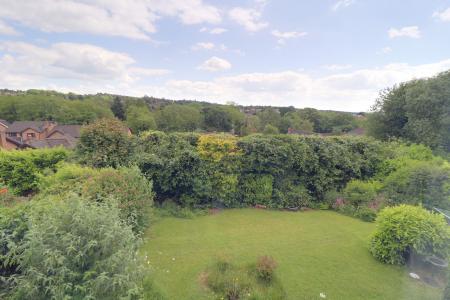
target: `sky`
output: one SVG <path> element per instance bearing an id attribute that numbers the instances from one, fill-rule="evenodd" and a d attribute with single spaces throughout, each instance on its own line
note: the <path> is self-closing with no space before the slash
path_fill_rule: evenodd
<path id="1" fill-rule="evenodd" d="M 219 103 L 234 102 L 243 105 L 261 105 L 306 107 L 346 111 L 369 111 L 381 90 L 411 79 L 433 76 L 450 68 L 450 0 L 317 0 L 313 1 L 299 0 L 108 0 L 0 0 L 0 88 L 19 89 L 37 88 L 80 93 L 110 93 L 134 96 L 150 96 L 174 99 L 189 99 Z"/>

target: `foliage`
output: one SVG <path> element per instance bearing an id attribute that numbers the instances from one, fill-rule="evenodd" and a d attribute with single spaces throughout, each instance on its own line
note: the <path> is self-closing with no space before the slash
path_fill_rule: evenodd
<path id="1" fill-rule="evenodd" d="M 259 278 L 267 282 L 268 282 L 272 281 L 277 264 L 275 260 L 272 257 L 268 256 L 262 256 L 258 258 L 256 265 L 256 270 Z"/>
<path id="2" fill-rule="evenodd" d="M 18 279 L 18 284 L 16 294 L 17 298 L 37 299 L 62 298 L 85 299 L 107 299 L 137 296 L 141 292 L 138 285 L 142 275 L 142 271 L 135 261 L 135 239 L 130 227 L 125 225 L 120 221 L 118 209 L 112 206 L 86 202 L 73 196 L 65 201 L 55 201 L 47 207 L 44 214 L 35 213 L 31 215 L 31 226 L 26 235 L 24 246 L 24 251 L 20 256 L 20 267 L 23 273 Z"/>
<path id="3" fill-rule="evenodd" d="M 148 215 L 153 204 L 153 198 L 152 185 L 140 172 L 138 168 L 135 167 L 131 168 L 122 168 L 118 170 L 112 169 L 105 169 L 101 170 L 96 174 L 87 180 L 82 187 L 82 196 L 98 203 L 107 202 L 112 198 L 117 200 L 120 211 L 120 216 L 127 224 L 131 226 L 134 232 L 141 233 L 148 224 Z"/>
<path id="4" fill-rule="evenodd" d="M 385 180 L 383 190 L 390 203 L 394 204 L 405 203 L 417 205 L 421 204 L 430 209 L 436 206 L 445 209 L 450 208 L 450 164 L 443 162 L 420 161 L 410 160 L 408 165 L 402 167 L 391 173 Z"/>
<path id="5" fill-rule="evenodd" d="M 273 177 L 270 175 L 260 175 L 250 174 L 240 178 L 239 189 L 242 200 L 244 204 L 253 206 L 254 205 L 271 205 L 273 182 Z"/>
<path id="6" fill-rule="evenodd" d="M 400 206 L 384 208 L 378 215 L 376 221 L 377 225 L 377 229 L 372 238 L 370 248 L 373 255 L 379 260 L 385 263 L 394 264 L 404 264 L 413 252 L 422 255 L 438 255 L 436 256 L 447 258 L 449 254 L 448 246 L 450 241 L 450 233 L 443 216 L 432 213 L 420 207 L 405 205 L 398 205 Z"/>
<path id="7" fill-rule="evenodd" d="M 151 130 L 155 130 L 157 126 L 154 116 L 150 112 L 147 106 L 140 106 L 134 105 L 128 107 L 126 113 L 126 122 L 129 127 L 134 134 L 137 134 L 144 131 Z"/>
<path id="8" fill-rule="evenodd" d="M 165 106 L 162 110 L 158 112 L 156 120 L 157 120 L 158 129 L 168 131 L 193 131 L 198 128 L 199 128 L 202 120 L 202 117 L 199 109 L 195 106 L 175 104 L 170 104 L 172 105 Z"/>
<path id="9" fill-rule="evenodd" d="M 264 127 L 263 132 L 265 134 L 275 134 L 279 133 L 279 129 L 276 127 L 270 124 L 268 124 Z"/>
<path id="10" fill-rule="evenodd" d="M 200 275 L 200 283 L 213 293 L 213 297 L 217 299 L 237 300 L 240 299 L 272 299 L 277 300 L 286 299 L 286 295 L 280 283 L 276 280 L 274 272 L 276 267 L 276 262 L 270 257 L 264 256 L 259 258 L 257 264 L 244 267 L 235 266 L 232 262 L 227 259 L 220 258 L 208 269 Z"/>
<path id="11" fill-rule="evenodd" d="M 449 86 L 450 78 L 450 72 L 447 71 L 428 79 L 413 80 L 393 87 L 381 92 L 374 109 L 375 113 L 370 116 L 369 121 L 369 133 L 378 138 L 387 139 L 391 137 L 395 137 L 404 138 L 410 141 L 427 145 L 435 149 L 441 149 L 447 152 L 450 151 L 449 117 L 450 115 L 450 90 Z"/>
<path id="12" fill-rule="evenodd" d="M 125 120 L 125 110 L 124 105 L 122 99 L 118 96 L 115 96 L 111 105 L 111 110 L 115 117 L 120 120 Z"/>
<path id="13" fill-rule="evenodd" d="M 239 155 L 239 151 L 237 147 L 237 138 L 233 136 L 229 135 L 201 135 L 198 139 L 197 146 L 197 150 L 201 157 L 208 160 L 218 161 L 222 160 L 226 156 L 230 156 Z"/>
<path id="14" fill-rule="evenodd" d="M 58 162 L 59 162 L 67 158 L 68 152 L 61 148 L 56 148 L 54 149 L 31 150 L 19 151 L 0 151 L 0 181 L 12 188 L 13 192 L 19 195 L 26 195 L 38 190 L 40 179 L 40 175 L 47 169 L 55 169 Z"/>
<path id="15" fill-rule="evenodd" d="M 77 145 L 76 151 L 79 157 L 81 163 L 95 167 L 116 167 L 128 165 L 128 161 L 133 152 L 132 140 L 128 135 L 128 128 L 125 127 L 123 123 L 116 119 L 101 119 L 87 126 L 82 129 L 80 140 Z"/>
<path id="16" fill-rule="evenodd" d="M 23 251 L 21 244 L 24 237 L 29 228 L 28 219 L 29 206 L 26 204 L 20 204 L 10 207 L 0 207 L 0 289 L 0 297 L 6 297 L 1 293 L 9 293 L 15 286 L 15 276 L 21 274 L 21 270 L 19 267 L 19 257 Z"/>
<path id="17" fill-rule="evenodd" d="M 346 200 L 352 205 L 356 208 L 367 204 L 371 201 L 375 199 L 377 192 L 380 188 L 380 183 L 376 182 L 365 182 L 358 180 L 351 180 L 346 186 L 344 190 L 345 201 Z"/>

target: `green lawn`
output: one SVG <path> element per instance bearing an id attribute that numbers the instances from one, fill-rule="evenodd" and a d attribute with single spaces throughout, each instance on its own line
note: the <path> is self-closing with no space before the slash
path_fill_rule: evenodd
<path id="1" fill-rule="evenodd" d="M 144 244 L 141 249 L 143 255 L 148 255 L 156 284 L 169 299 L 204 299 L 205 295 L 198 283 L 198 276 L 214 259 L 218 255 L 228 255 L 238 264 L 254 262 L 259 255 L 272 255 L 278 263 L 277 273 L 290 299 L 321 299 L 318 294 L 323 293 L 330 299 L 440 299 L 441 291 L 409 278 L 406 268 L 381 264 L 370 255 L 368 248 L 369 237 L 374 229 L 374 224 L 364 222 L 329 211 L 313 211 L 296 213 L 247 209 L 227 210 L 215 215 L 204 216 L 190 219 L 164 218 L 156 222 L 146 234 Z"/>

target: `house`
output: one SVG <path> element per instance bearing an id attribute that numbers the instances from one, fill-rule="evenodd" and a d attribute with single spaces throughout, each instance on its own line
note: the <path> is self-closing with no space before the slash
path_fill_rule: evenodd
<path id="1" fill-rule="evenodd" d="M 0 147 L 7 150 L 29 148 L 51 148 L 61 146 L 71 149 L 74 148 L 80 136 L 81 125 L 59 125 L 55 122 L 47 121 L 18 121 L 10 123 L 4 120 L 0 120 Z"/>

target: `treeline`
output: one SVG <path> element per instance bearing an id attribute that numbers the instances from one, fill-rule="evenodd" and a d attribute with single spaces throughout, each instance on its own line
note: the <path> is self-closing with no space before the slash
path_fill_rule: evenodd
<path id="1" fill-rule="evenodd" d="M 375 111 L 370 117 L 368 121 L 368 125 L 369 133 L 374 137 L 386 140 L 393 137 L 405 139 L 417 143 L 425 144 L 435 149 L 450 153 L 450 70 L 428 79 L 423 79 L 415 80 L 397 85 L 382 92 L 374 107 Z"/>
<path id="2" fill-rule="evenodd" d="M 136 133 L 148 130 L 157 130 L 169 132 L 185 132 L 189 131 L 208 132 L 228 132 L 243 136 L 253 133 L 286 133 L 289 129 L 303 133 L 328 133 L 341 134 L 362 126 L 362 122 L 350 113 L 329 111 L 321 111 L 309 108 L 305 109 L 296 109 L 292 107 L 247 107 L 235 105 L 223 105 L 192 101 L 175 101 L 150 97 L 139 98 L 104 94 L 88 95 L 65 94 L 52 91 L 42 91 L 38 90 L 18 91 L 0 90 L 0 119 L 5 119 L 9 121 L 32 120 L 52 120 L 66 124 L 87 124 L 101 118 L 114 116 L 123 121 Z"/>

